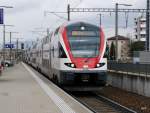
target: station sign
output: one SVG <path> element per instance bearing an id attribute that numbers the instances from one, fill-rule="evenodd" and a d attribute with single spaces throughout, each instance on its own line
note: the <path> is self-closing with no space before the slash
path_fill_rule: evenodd
<path id="1" fill-rule="evenodd" d="M 5 48 L 14 48 L 14 44 L 5 44 Z"/>
<path id="2" fill-rule="evenodd" d="M 4 12 L 2 8 L 0 10 L 0 24 L 4 24 Z"/>

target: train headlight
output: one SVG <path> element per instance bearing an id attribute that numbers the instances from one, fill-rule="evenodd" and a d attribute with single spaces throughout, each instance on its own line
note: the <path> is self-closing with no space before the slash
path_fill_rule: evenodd
<path id="1" fill-rule="evenodd" d="M 74 68 L 76 66 L 73 64 L 71 64 L 71 67 Z"/>
<path id="2" fill-rule="evenodd" d="M 83 26 L 81 26 L 81 30 L 84 31 L 85 29 L 85 27 Z"/>
<path id="3" fill-rule="evenodd" d="M 100 67 L 100 64 L 97 64 L 97 67 Z"/>
<path id="4" fill-rule="evenodd" d="M 105 65 L 105 63 L 99 63 L 96 65 L 96 69 L 97 68 L 101 67 Z"/>
<path id="5" fill-rule="evenodd" d="M 65 63 L 65 65 L 72 68 L 76 68 L 75 64 L 71 63 Z"/>

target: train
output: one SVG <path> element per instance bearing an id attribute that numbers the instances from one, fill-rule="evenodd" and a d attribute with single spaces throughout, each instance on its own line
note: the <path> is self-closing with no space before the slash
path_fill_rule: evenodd
<path id="1" fill-rule="evenodd" d="M 78 87 L 78 89 L 83 90 L 80 86 L 87 87 L 103 87 L 106 85 L 107 79 L 107 58 L 104 57 L 105 50 L 106 46 L 106 42 L 104 34 L 102 28 L 92 24 L 86 22 L 82 22 L 78 21 L 79 22 L 68 22 L 60 26 L 55 30 L 40 40 L 39 40 L 29 48 L 27 49 L 26 49 L 24 57 L 25 57 L 25 62 L 31 65 L 36 69 L 41 72 L 57 84 L 61 86 L 72 87 Z"/>

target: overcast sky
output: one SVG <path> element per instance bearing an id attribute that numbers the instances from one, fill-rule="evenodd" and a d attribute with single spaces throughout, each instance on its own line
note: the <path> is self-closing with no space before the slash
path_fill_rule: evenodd
<path id="1" fill-rule="evenodd" d="M 7 26 L 6 31 L 16 31 L 20 33 L 18 34 L 13 34 L 14 39 L 15 38 L 24 38 L 24 40 L 36 40 L 36 38 L 41 38 L 43 34 L 44 33 L 34 33 L 30 32 L 33 31 L 38 28 L 38 30 L 43 31 L 47 29 L 45 28 L 50 28 L 50 31 L 54 29 L 65 21 L 65 20 L 59 18 L 54 15 L 50 14 L 44 16 L 44 12 L 45 10 L 52 11 L 66 11 L 67 4 L 70 3 L 72 8 L 73 7 L 82 7 L 101 8 L 114 7 L 116 2 L 121 3 L 126 3 L 134 5 L 130 8 L 145 8 L 146 6 L 146 0 L 0 0 L 0 5 L 2 6 L 6 5 L 7 6 L 12 6 L 15 8 L 11 9 L 5 9 L 5 24 L 15 25 L 13 26 L 15 27 L 8 27 Z M 103 27 L 107 38 L 114 35 L 114 19 L 113 14 L 107 13 L 103 13 L 102 20 Z M 99 19 L 97 13 L 93 13 L 91 14 L 87 13 L 85 14 L 78 13 L 74 14 L 71 14 L 71 19 L 74 20 L 82 20 L 87 21 L 94 24 L 99 24 Z M 125 25 L 125 17 L 123 13 L 120 17 L 119 25 L 121 29 L 120 29 L 119 33 L 125 35 L 128 33 L 133 33 L 133 24 L 134 26 L 133 20 L 133 16 L 137 16 L 142 14 L 129 14 L 129 25 L 128 29 L 123 28 Z M 3 38 L 2 31 L 2 27 L 0 27 L 0 42 L 2 42 L 2 36 Z M 7 33 L 6 40 L 10 39 Z M 64 15 L 59 15 L 65 17 L 66 17 L 65 13 Z M 124 7 L 118 6 L 122 9 Z M 43 28 L 44 29 L 39 29 L 39 28 Z"/>

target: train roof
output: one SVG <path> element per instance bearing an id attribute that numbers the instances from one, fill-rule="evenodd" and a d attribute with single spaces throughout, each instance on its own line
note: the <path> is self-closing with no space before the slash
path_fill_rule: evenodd
<path id="1" fill-rule="evenodd" d="M 94 26 L 100 28 L 98 26 L 87 22 L 79 21 L 71 21 L 64 23 L 62 26 L 65 27 L 72 25 L 80 24 L 81 26 L 82 24 L 87 25 Z M 61 26 L 60 26 L 60 27 L 61 27 Z"/>

